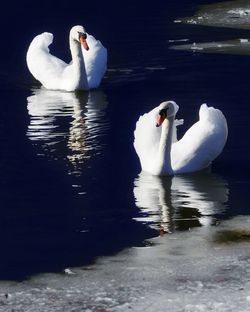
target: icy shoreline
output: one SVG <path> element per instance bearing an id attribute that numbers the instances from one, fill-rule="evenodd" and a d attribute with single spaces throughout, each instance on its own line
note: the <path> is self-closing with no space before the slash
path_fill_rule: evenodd
<path id="1" fill-rule="evenodd" d="M 246 29 L 250 29 L 250 6 L 249 1 L 243 0 L 239 0 L 235 1 L 228 1 L 215 4 L 211 4 L 202 6 L 194 16 L 181 19 L 176 19 L 175 21 L 176 23 L 181 22 L 189 24 L 209 26 L 222 27 L 237 28 Z"/>
<path id="2" fill-rule="evenodd" d="M 238 311 L 245 312 L 249 311 L 250 297 L 250 233 L 249 229 L 250 217 L 241 216 L 216 226 L 205 226 L 193 229 L 188 232 L 177 232 L 150 240 L 151 246 L 147 247 L 127 249 L 113 256 L 100 258 L 94 265 L 80 268 L 71 268 L 60 274 L 42 274 L 23 282 L 0 282 L 0 311 L 11 311 L 100 311 L 177 311 Z"/>
<path id="3" fill-rule="evenodd" d="M 210 26 L 220 28 L 225 28 L 238 29 L 239 36 L 243 36 L 241 32 L 244 32 L 243 37 L 233 38 L 231 40 L 219 41 L 214 40 L 209 42 L 195 42 L 191 39 L 187 40 L 191 43 L 181 44 L 176 40 L 174 45 L 170 46 L 170 49 L 177 50 L 188 50 L 197 53 L 218 53 L 227 54 L 250 55 L 250 38 L 246 31 L 250 29 L 250 6 L 249 1 L 241 0 L 237 0 L 235 1 L 229 1 L 201 6 L 199 10 L 192 17 L 188 17 L 174 20 L 174 23 L 181 23 L 190 25 L 205 26 Z"/>

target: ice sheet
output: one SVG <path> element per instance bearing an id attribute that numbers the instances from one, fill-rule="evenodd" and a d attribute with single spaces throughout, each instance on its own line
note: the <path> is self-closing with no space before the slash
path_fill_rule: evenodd
<path id="1" fill-rule="evenodd" d="M 250 29 L 250 5 L 249 1 L 243 0 L 238 1 L 229 1 L 221 2 L 214 4 L 212 4 L 201 6 L 197 13 L 196 12 L 194 16 L 181 19 L 177 19 L 173 22 L 177 23 L 181 22 L 190 24 L 211 26 L 235 28 Z"/>
<path id="2" fill-rule="evenodd" d="M 170 47 L 170 49 L 177 50 L 189 50 L 193 52 L 194 53 L 221 53 L 232 54 L 249 55 L 250 53 L 250 41 L 246 38 L 240 38 L 235 40 L 221 41 L 216 41 L 212 42 L 198 43 L 194 42 L 190 44 L 175 45 Z"/>
<path id="3" fill-rule="evenodd" d="M 117 255 L 101 258 L 94 265 L 78 268 L 68 268 L 60 274 L 42 274 L 22 283 L 0 282 L 0 311 L 89 311 L 146 311 L 153 312 L 168 311 L 175 312 L 179 311 L 192 312 L 209 311 L 246 312 L 250 309 L 250 217 L 242 216 L 215 226 L 195 228 L 190 231 L 178 232 L 157 237 L 148 242 L 148 247 L 127 249 Z"/>
<path id="4" fill-rule="evenodd" d="M 250 29 L 250 5 L 249 1 L 243 1 L 229 1 L 201 6 L 200 8 L 193 16 L 184 18 L 178 18 L 174 20 L 174 23 L 182 23 L 190 25 L 219 27 L 224 28 L 231 28 L 246 30 Z M 196 42 L 189 37 L 189 44 L 180 44 L 176 41 L 173 41 L 174 45 L 169 48 L 179 50 L 189 50 L 195 53 L 199 52 L 202 53 L 224 53 L 246 55 L 250 55 L 250 37 L 245 37 L 247 33 L 241 34 L 239 30 L 239 38 L 236 39 L 234 34 L 232 40 L 203 42 Z M 222 28 L 221 32 L 223 32 Z"/>

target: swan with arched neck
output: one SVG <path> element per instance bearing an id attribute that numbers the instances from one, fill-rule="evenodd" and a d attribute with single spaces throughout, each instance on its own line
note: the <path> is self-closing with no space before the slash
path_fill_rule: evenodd
<path id="1" fill-rule="evenodd" d="M 199 171 L 209 166 L 214 159 L 221 153 L 225 145 L 227 139 L 228 131 L 226 118 L 221 111 L 212 107 L 208 107 L 206 104 L 202 104 L 199 111 L 199 120 L 191 126 L 179 141 L 176 137 L 176 126 L 184 122 L 175 120 L 175 116 L 179 108 L 177 104 L 173 101 L 165 101 L 149 112 L 140 117 L 136 124 L 136 128 L 134 132 L 134 146 L 140 160 L 141 166 L 143 171 L 156 175 L 169 175 Z"/>
<path id="2" fill-rule="evenodd" d="M 100 84 L 106 70 L 107 64 L 107 51 L 100 41 L 96 40 L 93 36 L 88 34 L 83 26 L 78 25 L 71 28 L 69 36 L 69 45 L 72 57 L 72 61 L 68 64 L 50 53 L 49 47 L 53 40 L 53 34 L 46 32 L 36 36 L 32 41 L 28 49 L 26 57 L 28 67 L 31 73 L 46 89 L 71 91 L 80 90 L 87 90 L 97 88 Z"/>

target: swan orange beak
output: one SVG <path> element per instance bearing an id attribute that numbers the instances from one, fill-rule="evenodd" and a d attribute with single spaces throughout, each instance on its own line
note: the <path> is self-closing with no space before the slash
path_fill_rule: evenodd
<path id="1" fill-rule="evenodd" d="M 83 46 L 85 50 L 89 50 L 89 47 L 86 40 L 83 36 L 80 36 L 79 40 L 82 45 Z"/>
<path id="2" fill-rule="evenodd" d="M 164 121 L 166 118 L 166 116 L 165 115 L 161 115 L 159 114 L 156 119 L 156 127 L 157 127 L 161 126 Z"/>

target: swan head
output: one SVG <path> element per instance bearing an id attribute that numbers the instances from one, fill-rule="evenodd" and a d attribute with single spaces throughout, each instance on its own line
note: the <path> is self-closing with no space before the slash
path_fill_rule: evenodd
<path id="1" fill-rule="evenodd" d="M 79 25 L 72 27 L 70 31 L 70 38 L 78 42 L 83 46 L 85 50 L 89 50 L 89 47 L 86 40 L 87 38 L 87 34 L 84 27 L 80 25 Z"/>
<path id="2" fill-rule="evenodd" d="M 164 101 L 166 102 L 162 102 L 158 107 L 158 114 L 156 118 L 156 127 L 157 127 L 161 126 L 165 119 L 167 119 L 175 116 L 179 108 L 177 104 L 173 101 Z"/>

